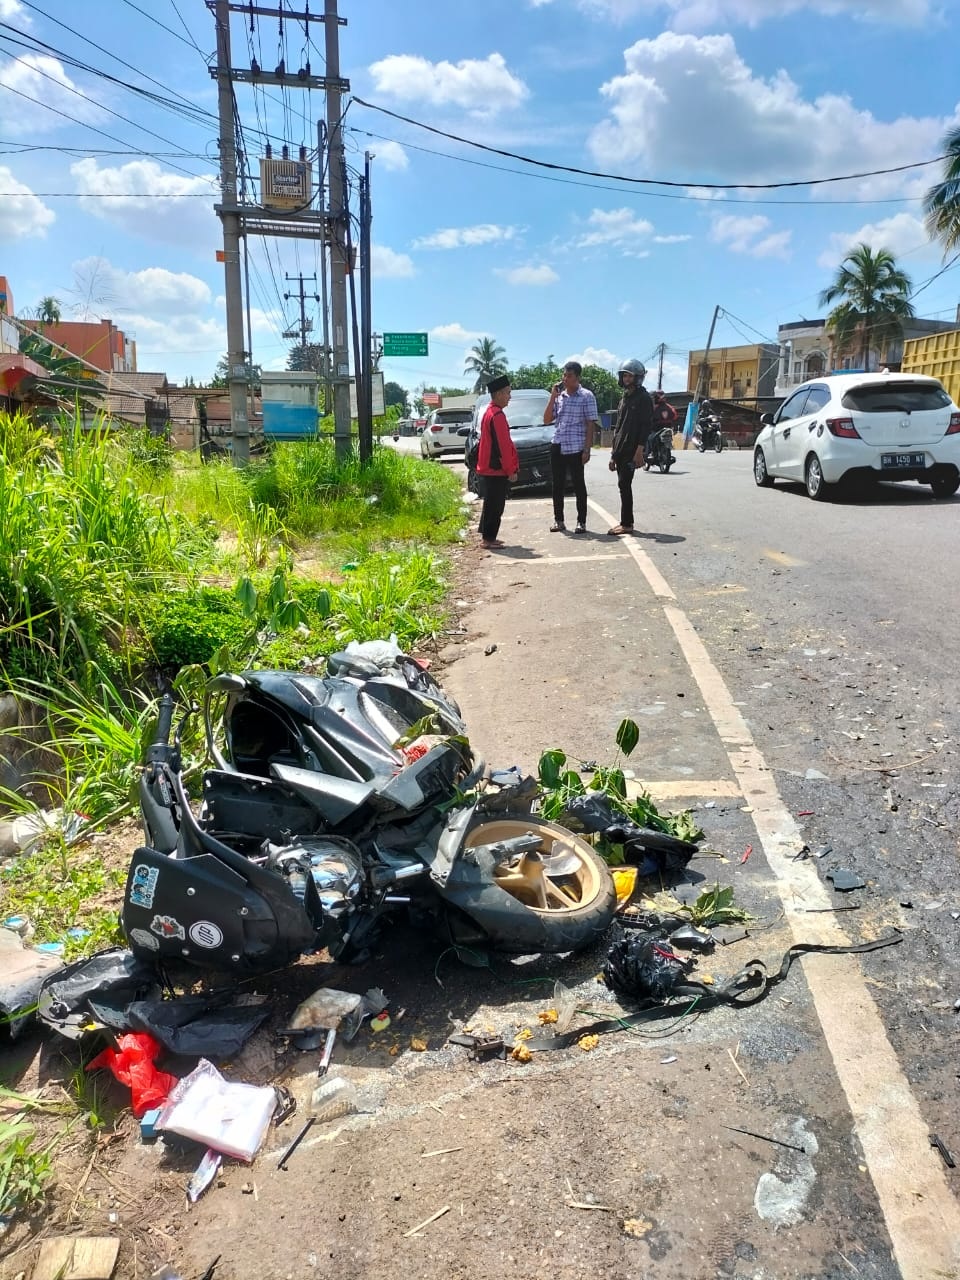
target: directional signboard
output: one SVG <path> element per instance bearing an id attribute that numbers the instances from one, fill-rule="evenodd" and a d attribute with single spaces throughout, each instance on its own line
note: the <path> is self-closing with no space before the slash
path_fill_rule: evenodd
<path id="1" fill-rule="evenodd" d="M 383 357 L 422 357 L 428 355 L 428 333 L 410 333 L 384 332 L 383 337 Z"/>

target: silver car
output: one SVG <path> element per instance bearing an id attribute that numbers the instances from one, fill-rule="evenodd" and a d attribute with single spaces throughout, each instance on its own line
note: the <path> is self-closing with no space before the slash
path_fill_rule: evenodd
<path id="1" fill-rule="evenodd" d="M 916 481 L 930 485 L 935 498 L 948 498 L 960 490 L 960 411 L 937 378 L 907 373 L 834 374 L 808 381 L 796 389 L 773 414 L 762 415 L 763 426 L 754 446 L 754 476 L 757 486 L 768 487 L 778 478 L 803 483 L 811 499 L 824 500 L 841 481 Z"/>

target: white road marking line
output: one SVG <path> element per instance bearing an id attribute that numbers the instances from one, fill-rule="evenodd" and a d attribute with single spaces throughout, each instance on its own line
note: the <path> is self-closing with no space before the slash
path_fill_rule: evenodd
<path id="1" fill-rule="evenodd" d="M 803 969 L 837 1074 L 847 1100 L 903 1280 L 921 1280 L 954 1275 L 960 1263 L 960 1209 L 930 1148 L 929 1131 L 895 1053 L 855 956 L 810 956 L 803 961 Z M 801 914 L 802 908 L 830 906 L 830 899 L 816 871 L 806 862 L 791 861 L 803 842 L 797 824 L 780 797 L 772 775 L 724 681 L 667 582 L 643 549 L 633 542 L 625 544 L 664 609 L 728 755 L 734 773 L 752 810 L 751 815 L 795 940 L 843 945 L 850 940 L 830 914 Z M 589 506 L 602 518 L 612 519 L 592 498 Z"/>

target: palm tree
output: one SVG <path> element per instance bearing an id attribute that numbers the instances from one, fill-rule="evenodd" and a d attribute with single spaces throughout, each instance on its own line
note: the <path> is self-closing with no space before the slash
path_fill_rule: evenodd
<path id="1" fill-rule="evenodd" d="M 506 352 L 493 338 L 484 337 L 473 346 L 466 361 L 464 373 L 475 375 L 473 391 L 478 393 L 483 390 L 489 380 L 507 371 Z"/>
<path id="2" fill-rule="evenodd" d="M 871 347 L 880 351 L 902 336 L 902 321 L 913 316 L 914 312 L 909 297 L 912 285 L 909 276 L 899 268 L 892 254 L 885 249 L 872 250 L 866 243 L 861 243 L 843 259 L 831 284 L 820 295 L 820 305 L 838 304 L 826 319 L 836 355 L 857 345 L 864 369 L 868 369 Z"/>
<path id="3" fill-rule="evenodd" d="M 930 237 L 941 242 L 944 249 L 944 256 L 953 249 L 960 249 L 960 125 L 946 135 L 941 145 L 945 158 L 942 180 L 926 192 L 923 202 L 927 230 Z"/>
<path id="4" fill-rule="evenodd" d="M 56 324 L 60 322 L 62 313 L 59 300 L 53 296 L 44 296 L 40 301 L 36 310 L 36 318 L 42 324 Z"/>

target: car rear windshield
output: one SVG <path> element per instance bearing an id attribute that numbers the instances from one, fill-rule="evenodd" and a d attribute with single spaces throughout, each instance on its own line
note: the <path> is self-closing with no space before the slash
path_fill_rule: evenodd
<path id="1" fill-rule="evenodd" d="M 868 384 L 854 388 L 843 394 L 842 403 L 845 408 L 865 413 L 898 412 L 917 412 L 943 409 L 951 405 L 950 397 L 941 386 L 924 383 L 899 383 Z"/>
<path id="2" fill-rule="evenodd" d="M 471 422 L 472 414 L 471 410 L 450 410 L 437 413 L 435 421 L 446 424 L 457 423 L 463 424 Z"/>

